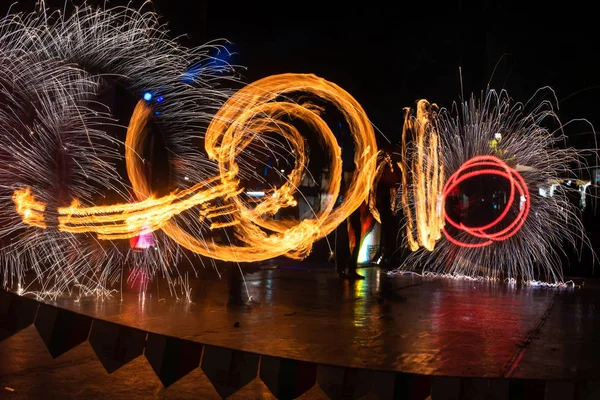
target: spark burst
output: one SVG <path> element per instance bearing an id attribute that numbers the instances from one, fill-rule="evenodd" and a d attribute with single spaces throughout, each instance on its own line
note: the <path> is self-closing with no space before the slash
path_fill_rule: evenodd
<path id="1" fill-rule="evenodd" d="M 41 295 L 54 297 L 63 293 L 106 294 L 122 277 L 123 267 L 132 267 L 132 279 L 162 275 L 172 282 L 186 282 L 175 266 L 183 257 L 182 247 L 209 258 L 231 261 L 259 261 L 281 255 L 303 259 L 310 251 L 313 242 L 328 234 L 368 197 L 376 174 L 377 149 L 373 129 L 360 105 L 345 91 L 331 83 L 310 75 L 281 74 L 253 83 L 236 93 L 219 85 L 223 81 L 237 82 L 232 66 L 210 62 L 213 45 L 189 49 L 168 38 L 167 31 L 153 12 L 127 8 L 97 9 L 83 5 L 68 16 L 47 10 L 29 14 L 12 14 L 0 21 L 0 85 L 2 141 L 0 148 L 0 232 L 3 286 L 28 290 L 26 275 L 33 273 Z M 550 101 L 512 105 L 505 93 L 490 92 L 482 101 L 463 102 L 457 115 L 420 101 L 416 116 L 406 115 L 404 135 L 404 185 L 403 202 L 412 253 L 406 265 L 421 264 L 427 271 L 461 276 L 537 280 L 562 283 L 560 252 L 565 241 L 575 244 L 583 228 L 564 192 L 545 199 L 535 190 L 529 190 L 529 213 L 513 236 L 484 247 L 462 247 L 455 243 L 472 244 L 474 230 L 451 232 L 454 242 L 441 235 L 444 222 L 444 180 L 476 156 L 493 155 L 514 166 L 529 189 L 562 179 L 570 173 L 568 165 L 580 161 L 577 151 L 557 146 L 563 137 L 543 127 L 544 120 L 556 117 Z M 299 118 L 321 135 L 331 157 L 329 199 L 314 218 L 303 221 L 277 221 L 272 218 L 279 209 L 295 205 L 294 194 L 307 166 L 303 139 L 289 118 Z M 333 103 L 346 118 L 356 143 L 355 163 L 358 171 L 341 206 L 335 206 L 340 187 L 341 165 L 339 145 L 314 103 L 292 101 L 293 92 L 312 95 Z M 251 150 L 294 160 L 294 166 L 281 187 L 268 190 L 264 202 L 252 203 L 237 195 L 243 190 L 239 180 L 252 177 L 256 159 Z M 165 139 L 172 175 L 167 196 L 154 194 L 143 169 L 143 146 L 149 118 L 155 123 Z M 140 103 L 133 114 L 125 141 L 106 132 L 106 127 L 117 124 L 109 108 L 98 100 L 102 89 L 115 79 L 135 96 L 159 99 L 151 105 Z M 141 232 L 153 232 L 157 250 L 132 253 L 126 240 Z M 240 245 L 217 244 L 205 234 L 224 227 L 233 228 Z M 116 164 L 125 159 L 129 183 L 119 176 Z M 504 137 L 497 149 L 491 151 L 489 141 L 499 131 Z M 107 206 L 98 206 L 108 191 L 115 194 Z M 412 140 L 405 137 L 407 131 L 416 135 Z"/>
<path id="2" fill-rule="evenodd" d="M 346 92 L 335 84 L 312 75 L 282 74 L 268 77 L 253 83 L 240 90 L 225 103 L 208 128 L 206 139 L 206 149 L 210 157 L 218 162 L 221 174 L 200 182 L 188 189 L 175 191 L 157 199 L 152 192 L 139 156 L 145 141 L 145 126 L 152 111 L 142 100 L 138 103 L 131 120 L 126 141 L 126 159 L 128 175 L 139 202 L 104 206 L 82 207 L 77 201 L 68 207 L 58 207 L 58 231 L 76 234 L 94 232 L 100 240 L 129 239 L 144 231 L 161 230 L 180 245 L 200 255 L 226 261 L 260 261 L 283 255 L 293 258 L 305 258 L 310 252 L 313 243 L 329 234 L 367 198 L 376 172 L 377 148 L 373 129 L 362 107 Z M 243 191 L 237 176 L 240 169 L 237 159 L 239 154 L 262 133 L 271 132 L 274 128 L 292 147 L 297 157 L 294 168 L 283 185 L 274 189 L 259 204 L 252 206 L 239 196 Z M 293 194 L 300 183 L 307 164 L 303 138 L 295 127 L 280 118 L 291 116 L 301 119 L 320 133 L 330 152 L 330 183 L 326 202 L 313 218 L 296 221 L 280 221 L 272 218 L 279 210 L 296 204 Z M 290 102 L 271 102 L 277 97 L 300 90 L 312 93 L 334 104 L 344 113 L 355 141 L 357 172 L 348 186 L 344 201 L 333 209 L 340 192 L 342 169 L 341 150 L 333 133 L 319 114 L 309 107 Z M 228 216 L 228 222 L 211 222 L 211 229 L 232 225 L 243 246 L 217 245 L 189 232 L 189 226 L 181 226 L 171 221 L 175 217 L 199 205 L 202 220 L 220 216 Z M 15 207 L 25 223 L 33 227 L 45 229 L 47 225 L 44 214 L 48 204 L 36 201 L 29 188 L 16 190 L 14 195 Z M 213 205 L 216 199 L 223 199 L 225 206 Z"/>
<path id="3" fill-rule="evenodd" d="M 450 180 L 457 179 L 456 172 L 475 175 L 483 172 L 503 176 L 518 186 L 510 188 L 516 199 L 500 215 L 508 220 L 502 225 L 487 232 L 492 224 L 466 229 L 447 217 L 447 200 L 439 184 L 434 192 L 426 192 L 433 184 L 418 183 L 418 179 L 403 192 L 403 203 L 408 217 L 427 206 L 430 211 L 443 199 L 442 208 L 435 213 L 443 225 L 444 236 L 439 237 L 433 248 L 425 249 L 423 242 L 408 257 L 405 264 L 392 274 L 419 267 L 426 273 L 456 276 L 483 277 L 490 279 L 520 279 L 527 283 L 546 282 L 553 285 L 563 285 L 562 260 L 566 243 L 576 248 L 579 243 L 588 243 L 575 205 L 568 201 L 566 192 L 557 190 L 551 198 L 540 195 L 538 189 L 574 176 L 573 169 L 584 161 L 576 149 L 564 147 L 566 139 L 551 100 L 533 97 L 528 103 L 512 103 L 506 92 L 498 92 L 491 90 L 479 101 L 473 97 L 452 110 L 442 109 L 431 116 L 435 126 L 429 134 L 439 139 L 438 151 L 441 157 L 439 161 Z M 405 163 L 417 163 L 414 157 L 429 150 L 419 149 L 418 140 L 405 144 L 409 158 Z M 425 167 L 409 169 L 408 175 L 434 171 L 435 158 L 425 155 Z M 418 229 L 429 233 L 429 224 L 415 224 L 410 217 L 406 227 L 410 234 Z M 499 132 L 503 139 L 495 146 L 490 146 L 490 142 Z M 547 128 L 551 123 L 559 126 L 558 131 Z M 420 122 L 417 116 L 412 118 L 415 125 Z M 480 159 L 484 161 L 480 167 L 475 162 Z M 435 155 L 435 143 L 430 149 Z M 490 171 L 492 163 L 498 166 Z"/>
<path id="4" fill-rule="evenodd" d="M 58 12 L 9 17 L 0 23 L 4 47 L 23 55 L 26 63 L 41 63 L 47 59 L 60 60 L 51 81 L 62 91 L 65 87 L 65 73 L 76 73 L 75 83 L 90 85 L 86 92 L 75 86 L 68 94 L 48 98 L 49 115 L 58 115 L 68 102 L 79 125 L 34 116 L 53 129 L 49 133 L 33 127 L 26 131 L 34 138 L 47 137 L 60 144 L 61 160 L 67 163 L 46 183 L 42 176 L 55 159 L 54 147 L 31 141 L 30 154 L 17 158 L 33 166 L 29 181 L 23 181 L 18 168 L 13 181 L 7 180 L 5 199 L 15 203 L 6 207 L 6 215 L 20 235 L 14 246 L 37 255 L 39 250 L 54 256 L 52 266 L 33 262 L 36 278 L 43 287 L 39 294 L 54 296 L 77 287 L 82 294 L 107 292 L 119 278 L 124 264 L 131 259 L 122 242 L 144 232 L 158 235 L 157 251 L 144 252 L 138 263 L 133 253 L 133 279 L 142 278 L 145 282 L 160 273 L 168 278 L 175 274 L 177 282 L 184 282 L 175 266 L 180 257 L 180 246 L 208 258 L 239 262 L 260 261 L 282 255 L 295 258 L 307 257 L 314 241 L 326 236 L 367 198 L 375 172 L 378 153 L 373 128 L 359 103 L 339 86 L 312 75 L 284 74 L 268 77 L 247 86 L 235 93 L 213 86 L 218 71 L 205 70 L 193 85 L 184 69 L 208 57 L 206 48 L 187 50 L 170 41 L 152 13 L 123 8 L 106 10 L 83 7 L 67 18 Z M 296 205 L 294 194 L 307 168 L 304 139 L 290 121 L 297 118 L 319 135 L 331 158 L 329 199 L 312 218 L 301 221 L 279 221 L 272 217 L 281 209 Z M 92 107 L 107 76 L 115 76 L 133 93 L 144 94 L 131 117 L 124 145 L 100 129 L 111 121 L 107 107 L 102 115 Z M 253 204 L 238 195 L 244 190 L 239 181 L 253 173 L 251 150 L 266 149 L 280 157 L 294 158 L 294 167 L 279 188 L 272 188 L 260 203 Z M 143 152 L 150 118 L 167 137 L 167 148 L 176 177 L 171 183 L 169 195 L 160 196 L 153 191 L 144 168 Z M 357 171 L 340 205 L 336 203 L 341 184 L 341 150 L 333 133 L 321 117 L 323 108 L 306 99 L 307 95 L 333 104 L 345 118 L 355 142 L 355 161 Z M 20 288 L 26 271 L 23 256 L 17 255 L 11 269 L 4 267 L 5 286 L 11 285 L 15 276 Z M 239 245 L 216 243 L 204 234 L 223 227 L 233 228 Z M 121 181 L 113 162 L 124 157 L 130 186 Z M 113 205 L 95 205 L 107 189 L 120 195 Z M 42 81 L 50 78 L 40 71 L 40 91 L 49 91 Z M 195 139 L 204 139 L 207 157 L 196 144 Z M 68 152 L 67 139 L 76 146 L 76 155 Z M 30 241 L 36 235 L 44 238 L 44 244 Z M 18 92 L 22 87 L 13 84 L 9 90 Z M 146 104 L 158 95 L 161 102 Z M 69 132 L 59 129 L 69 125 Z"/>
<path id="5" fill-rule="evenodd" d="M 215 44 L 189 49 L 168 38 L 167 31 L 153 12 L 128 8 L 100 9 L 84 5 L 67 14 L 45 8 L 33 13 L 13 13 L 0 20 L 0 84 L 2 144 L 0 148 L 0 226 L 2 286 L 27 288 L 34 282 L 42 294 L 101 292 L 120 279 L 123 266 L 128 265 L 151 276 L 161 274 L 168 278 L 177 272 L 171 269 L 182 257 L 181 248 L 165 235 L 157 233 L 155 239 L 159 251 L 133 255 L 127 242 L 100 242 L 92 235 L 66 234 L 55 229 L 31 229 L 19 214 L 14 214 L 13 191 L 28 187 L 45 206 L 44 218 L 48 224 L 55 226 L 60 217 L 56 210 L 76 199 L 80 204 L 89 206 L 105 200 L 106 193 L 112 193 L 112 199 L 128 200 L 132 188 L 119 176 L 117 164 L 123 160 L 123 139 L 105 131 L 117 124 L 108 106 L 100 102 L 102 91 L 115 81 L 136 96 L 148 91 L 165 100 L 154 106 L 156 113 L 153 119 L 164 137 L 172 170 L 171 185 L 184 188 L 188 182 L 200 181 L 218 171 L 217 165 L 209 160 L 197 144 L 213 115 L 232 92 L 218 86 L 221 80 L 236 80 L 231 66 L 212 62 L 211 51 L 224 49 Z M 188 68 L 200 65 L 200 75 L 191 78 L 185 74 Z M 198 225 L 197 219 L 183 215 L 181 223 Z M 25 276 L 32 273 L 35 279 L 25 282 Z"/>

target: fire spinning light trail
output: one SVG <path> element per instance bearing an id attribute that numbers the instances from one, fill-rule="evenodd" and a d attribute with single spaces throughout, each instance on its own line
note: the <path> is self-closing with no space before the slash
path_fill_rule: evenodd
<path id="1" fill-rule="evenodd" d="M 0 130 L 0 275 L 3 287 L 18 287 L 25 291 L 35 282 L 41 295 L 53 297 L 63 293 L 104 294 L 122 280 L 123 270 L 129 268 L 131 280 L 164 276 L 172 289 L 185 280 L 176 267 L 185 255 L 201 255 L 197 260 L 258 261 L 281 255 L 302 259 L 309 253 L 313 242 L 326 236 L 368 197 L 377 174 L 378 155 L 373 129 L 360 105 L 347 92 L 330 82 L 311 75 L 285 74 L 265 78 L 236 92 L 225 88 L 239 82 L 233 67 L 214 58 L 210 52 L 227 50 L 218 44 L 189 49 L 170 39 L 155 13 L 128 8 L 96 9 L 85 5 L 67 13 L 45 9 L 29 14 L 11 14 L 0 21 Z M 565 241 L 575 244 L 583 228 L 564 192 L 549 198 L 538 196 L 536 189 L 570 175 L 569 164 L 580 160 L 577 151 L 556 146 L 564 138 L 542 127 L 544 119 L 555 117 L 550 101 L 513 105 L 506 94 L 491 91 L 479 103 L 472 99 L 458 107 L 457 115 L 420 100 L 415 117 L 407 110 L 403 132 L 403 209 L 407 218 L 408 245 L 413 251 L 406 265 L 421 265 L 428 271 L 461 275 L 561 282 L 560 253 Z M 498 225 L 467 226 L 447 217 L 446 200 L 449 190 L 480 173 L 503 177 L 511 183 L 511 203 Z M 274 219 L 278 210 L 295 205 L 294 195 L 308 164 L 303 137 L 292 121 L 298 120 L 318 134 L 330 156 L 330 187 L 326 202 L 313 218 L 299 222 Z M 322 118 L 321 100 L 332 105 L 344 116 L 355 143 L 356 175 L 341 205 L 336 203 L 340 189 L 341 159 L 337 140 Z M 294 164 L 279 187 L 265 190 L 265 195 L 258 203 L 242 197 L 243 181 L 258 177 L 254 170 L 263 151 Z M 163 139 L 171 173 L 166 195 L 154 193 L 143 155 L 150 122 Z M 103 103 L 107 88 L 118 85 L 144 101 L 137 104 L 127 128 L 117 125 L 109 107 Z M 127 239 L 152 233 L 154 246 L 140 252 L 132 251 Z M 215 242 L 210 233 L 222 228 L 233 232 L 235 244 Z M 117 163 L 125 161 L 129 182 L 118 174 Z M 503 141 L 491 149 L 489 141 L 497 133 L 502 133 Z M 318 102 L 292 100 L 308 96 Z"/>
<path id="2" fill-rule="evenodd" d="M 440 239 L 444 218 L 442 203 L 442 188 L 444 184 L 444 166 L 441 160 L 441 147 L 435 109 L 437 107 L 424 100 L 420 100 L 417 104 L 417 114 L 413 117 L 409 109 L 405 109 L 405 117 L 402 135 L 402 188 L 412 188 L 412 190 L 402 190 L 402 203 L 407 225 L 406 230 L 408 246 L 414 252 L 422 246 L 430 251 L 434 249 L 436 242 Z"/>
<path id="3" fill-rule="evenodd" d="M 103 293 L 123 280 L 123 269 L 131 270 L 130 278 L 164 276 L 171 287 L 183 278 L 175 266 L 188 257 L 174 241 L 160 231 L 154 233 L 152 251 L 134 252 L 127 241 L 105 241 L 92 234 L 73 234 L 56 229 L 67 214 L 59 214 L 75 200 L 82 206 L 91 207 L 95 204 L 126 203 L 132 199 L 132 189 L 116 168 L 124 159 L 123 140 L 126 128 L 118 125 L 108 105 L 112 103 L 111 88 L 119 86 L 135 96 L 152 98 L 153 128 L 159 131 L 167 151 L 171 186 L 185 192 L 192 182 L 203 182 L 219 174 L 218 164 L 207 158 L 202 147 L 198 146 L 211 119 L 233 92 L 226 87 L 238 80 L 232 66 L 218 61 L 213 54 L 228 51 L 220 42 L 194 48 L 187 48 L 172 40 L 147 4 L 141 9 L 118 7 L 110 9 L 95 8 L 85 5 L 67 10 L 40 9 L 32 13 L 13 13 L 0 20 L 0 126 L 2 131 L 0 150 L 0 286 L 35 291 L 42 295 Z M 181 213 L 176 217 L 178 223 L 197 233 L 205 232 L 207 228 L 195 213 Z M 15 200 L 26 208 L 15 210 Z"/>
<path id="4" fill-rule="evenodd" d="M 448 180 L 444 188 L 444 200 L 462 182 L 472 178 L 484 175 L 495 175 L 503 177 L 510 182 L 510 190 L 507 203 L 500 215 L 490 222 L 482 226 L 474 227 L 465 226 L 464 224 L 455 222 L 447 213 L 444 219 L 452 226 L 473 236 L 484 240 L 478 243 L 467 243 L 454 239 L 447 231 L 443 230 L 446 238 L 456 245 L 473 248 L 482 247 L 490 245 L 495 241 L 507 240 L 518 232 L 528 216 L 530 205 L 530 197 L 528 188 L 523 179 L 518 172 L 511 168 L 498 158 L 493 156 L 477 156 L 462 165 Z M 508 226 L 496 232 L 488 232 L 488 230 L 495 228 L 508 214 L 515 200 L 515 187 L 518 191 L 520 201 L 518 214 Z M 466 170 L 479 167 L 488 167 L 487 169 L 465 172 Z M 496 167 L 501 169 L 489 169 L 489 167 Z"/>
<path id="5" fill-rule="evenodd" d="M 576 174 L 570 169 L 584 162 L 576 149 L 564 147 L 565 136 L 550 100 L 537 96 L 524 104 L 520 103 L 513 104 L 506 92 L 489 91 L 479 100 L 473 98 L 449 109 L 437 110 L 425 101 L 418 102 L 416 118 L 407 113 L 402 143 L 404 159 L 402 167 L 403 177 L 402 205 L 406 217 L 407 245 L 413 250 L 403 266 L 393 273 L 401 273 L 406 270 L 422 269 L 424 273 L 487 279 L 521 279 L 528 283 L 563 284 L 561 261 L 566 243 L 576 247 L 582 241 L 589 244 L 574 204 L 568 200 L 566 191 L 557 189 L 551 197 L 542 196 L 538 190 Z M 471 226 L 450 216 L 448 210 L 448 198 L 451 192 L 460 192 L 462 183 L 484 175 L 500 177 L 509 182 L 508 199 L 498 216 L 480 226 Z M 546 128 L 550 122 L 560 127 L 556 132 Z M 548 90 L 536 92 L 536 96 L 553 93 Z"/>
<path id="6" fill-rule="evenodd" d="M 220 176 L 198 183 L 190 188 L 157 199 L 151 192 L 140 157 L 145 141 L 145 126 L 152 111 L 142 100 L 138 104 L 131 120 L 126 141 L 126 159 L 128 175 L 139 203 L 104 206 L 82 207 L 77 203 L 58 209 L 58 229 L 63 232 L 76 233 L 93 232 L 102 240 L 128 239 L 139 234 L 142 229 L 154 231 L 160 229 L 181 246 L 201 255 L 228 261 L 260 261 L 285 254 L 289 257 L 303 258 L 310 252 L 313 242 L 324 237 L 332 231 L 367 198 L 376 170 L 377 149 L 373 129 L 362 107 L 346 92 L 334 84 L 311 75 L 285 74 L 268 77 L 247 86 L 227 101 L 210 124 L 206 136 L 206 149 L 210 157 L 219 163 Z M 242 191 L 237 178 L 239 166 L 235 158 L 259 135 L 276 129 L 292 146 L 297 157 L 296 168 L 289 174 L 287 182 L 253 209 L 237 197 Z M 329 199 L 313 218 L 294 224 L 289 221 L 277 221 L 272 218 L 281 208 L 296 204 L 293 195 L 302 177 L 306 160 L 304 153 L 304 139 L 294 127 L 280 118 L 292 116 L 300 119 L 322 135 L 331 155 Z M 315 110 L 292 102 L 272 102 L 275 98 L 299 91 L 312 94 L 335 104 L 346 118 L 355 143 L 357 173 L 350 184 L 343 203 L 334 209 L 335 201 L 339 194 L 342 173 L 341 150 L 333 133 Z M 226 212 L 245 246 L 219 245 L 196 238 L 171 221 L 172 217 L 197 206 L 203 206 L 202 214 L 207 218 L 218 209 L 208 203 L 221 197 L 233 206 Z M 28 225 L 46 228 L 42 213 L 47 205 L 34 200 L 29 188 L 16 190 L 14 197 L 16 208 Z M 268 235 L 265 230 L 275 232 Z"/>
<path id="7" fill-rule="evenodd" d="M 268 77 L 237 92 L 226 88 L 239 81 L 233 67 L 212 56 L 228 50 L 219 43 L 188 49 L 169 38 L 154 12 L 121 7 L 106 9 L 84 5 L 68 11 L 45 9 L 42 1 L 35 13 L 9 15 L 0 21 L 0 96 L 2 100 L 0 162 L 0 275 L 3 287 L 14 287 L 52 297 L 62 294 L 103 294 L 123 280 L 123 270 L 128 269 L 131 282 L 140 278 L 146 283 L 158 275 L 167 278 L 170 290 L 185 280 L 176 266 L 186 257 L 202 255 L 189 265 L 214 263 L 214 259 L 245 262 L 263 260 L 280 255 L 301 258 L 309 253 L 313 242 L 328 234 L 367 197 L 376 168 L 377 150 L 373 129 L 361 106 L 343 89 L 316 76 L 287 74 Z M 294 193 L 308 166 L 304 139 L 292 124 L 296 119 L 319 135 L 330 156 L 330 196 L 313 218 L 300 222 L 276 220 L 273 216 L 281 209 L 295 205 Z M 308 102 L 307 95 L 312 101 L 332 103 L 346 120 L 355 141 L 357 174 L 342 204 L 337 204 L 341 175 L 340 146 L 321 116 L 322 106 Z M 265 150 L 275 157 L 292 161 L 293 170 L 259 202 L 252 202 L 241 196 L 244 181 L 262 178 L 253 171 Z M 144 156 L 150 129 L 160 134 L 167 152 L 170 175 L 166 195 L 154 193 Z M 106 100 L 107 89 L 118 85 L 143 101 L 137 106 L 126 129 L 125 141 L 119 138 L 126 128 L 117 125 Z M 151 234 L 154 245 L 134 252 L 128 239 Z M 129 180 L 121 178 L 116 165 L 124 160 Z M 216 244 L 213 232 L 221 230 L 226 240 Z"/>

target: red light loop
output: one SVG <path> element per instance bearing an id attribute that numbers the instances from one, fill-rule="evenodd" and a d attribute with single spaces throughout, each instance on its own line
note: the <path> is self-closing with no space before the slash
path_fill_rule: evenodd
<path id="1" fill-rule="evenodd" d="M 510 182 L 510 193 L 506 206 L 500 215 L 493 221 L 482 226 L 470 227 L 455 221 L 446 214 L 444 219 L 452 226 L 477 238 L 486 240 L 478 243 L 469 243 L 461 241 L 451 236 L 446 229 L 442 230 L 449 241 L 462 247 L 473 248 L 483 247 L 491 244 L 496 241 L 507 240 L 519 231 L 528 216 L 530 205 L 529 191 L 525 182 L 521 175 L 499 158 L 489 155 L 475 156 L 463 164 L 447 181 L 444 187 L 443 196 L 444 203 L 449 193 L 455 189 L 461 183 L 476 176 L 489 175 L 503 176 Z M 497 232 L 489 233 L 488 231 L 498 225 L 506 216 L 514 203 L 515 191 L 519 193 L 520 199 L 524 198 L 524 204 L 520 205 L 519 212 L 516 217 L 508 226 Z M 487 168 L 464 173 L 468 169 L 478 167 L 494 167 L 498 169 Z"/>

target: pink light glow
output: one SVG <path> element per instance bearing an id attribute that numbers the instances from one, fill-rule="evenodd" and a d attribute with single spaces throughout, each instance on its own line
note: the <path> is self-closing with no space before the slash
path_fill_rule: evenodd
<path id="1" fill-rule="evenodd" d="M 130 244 L 132 248 L 137 249 L 147 249 L 155 245 L 152 230 L 145 227 L 141 232 L 139 236 L 131 238 Z"/>

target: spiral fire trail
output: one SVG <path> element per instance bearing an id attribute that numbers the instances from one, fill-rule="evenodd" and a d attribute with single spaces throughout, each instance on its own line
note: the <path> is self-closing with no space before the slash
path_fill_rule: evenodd
<path id="1" fill-rule="evenodd" d="M 224 260 L 244 262 L 262 260 L 281 255 L 303 259 L 310 251 L 313 242 L 330 232 L 367 197 L 376 166 L 377 150 L 373 129 L 361 106 L 339 86 L 313 76 L 287 74 L 271 77 L 247 86 L 232 96 L 233 91 L 218 85 L 237 80 L 230 66 L 212 63 L 209 52 L 219 47 L 210 45 L 188 49 L 169 39 L 156 14 L 128 8 L 100 9 L 83 6 L 68 14 L 50 10 L 28 14 L 12 14 L 0 21 L 0 47 L 5 68 L 0 75 L 4 103 L 1 123 L 8 134 L 3 137 L 0 172 L 3 185 L 0 200 L 5 202 L 0 217 L 6 227 L 0 234 L 3 245 L 2 279 L 4 287 L 36 288 L 39 295 L 106 293 L 123 278 L 122 269 L 129 268 L 131 278 L 163 276 L 175 283 L 180 274 L 176 267 L 187 248 L 193 254 Z M 297 223 L 273 219 L 279 209 L 295 205 L 294 193 L 308 167 L 304 139 L 291 122 L 294 117 L 319 134 L 331 158 L 329 199 L 313 218 Z M 320 116 L 321 107 L 306 100 L 292 101 L 298 93 L 331 103 L 343 114 L 355 139 L 357 167 L 362 171 L 351 185 L 341 206 L 336 204 L 340 188 L 341 170 L 340 148 L 331 130 Z M 293 159 L 294 168 L 280 187 L 271 189 L 261 203 L 250 203 L 239 195 L 244 189 L 239 182 L 253 176 L 254 155 L 266 149 L 278 158 Z M 155 194 L 143 161 L 149 122 L 163 134 L 171 172 L 168 195 Z M 104 128 L 117 125 L 110 108 L 99 101 L 103 91 L 115 81 L 135 96 L 150 93 L 134 110 L 124 141 Z M 154 235 L 153 251 L 132 252 L 128 240 L 142 233 Z M 210 232 L 226 227 L 233 229 L 238 245 L 214 243 Z M 121 178 L 116 165 L 124 159 L 129 182 Z"/>
<path id="2" fill-rule="evenodd" d="M 283 255 L 300 259 L 309 254 L 314 241 L 321 239 L 332 231 L 367 198 L 376 170 L 377 148 L 373 129 L 363 109 L 347 92 L 330 82 L 311 75 L 285 74 L 268 77 L 247 86 L 226 102 L 207 130 L 206 149 L 210 157 L 219 163 L 220 175 L 164 197 L 155 198 L 145 177 L 140 157 L 144 143 L 145 126 L 151 114 L 151 109 L 142 101 L 138 103 L 131 120 L 126 142 L 126 159 L 128 175 L 139 202 L 119 205 L 84 207 L 76 204 L 58 209 L 59 231 L 73 233 L 93 232 L 105 240 L 127 239 L 136 235 L 143 229 L 154 231 L 160 229 L 180 245 L 200 255 L 227 261 L 260 261 Z M 287 182 L 258 205 L 251 208 L 237 196 L 242 192 L 236 176 L 239 168 L 236 158 L 256 137 L 265 131 L 271 131 L 275 126 L 299 156 L 296 161 L 296 168 L 289 174 Z M 291 116 L 301 119 L 322 135 L 323 142 L 327 144 L 331 156 L 329 199 L 313 218 L 304 220 L 294 225 L 271 218 L 281 208 L 296 204 L 293 195 L 300 182 L 305 168 L 304 142 L 297 129 L 278 118 Z M 341 150 L 332 131 L 314 110 L 291 102 L 270 102 L 276 98 L 295 91 L 307 92 L 335 104 L 346 118 L 355 142 L 355 160 L 357 171 L 346 192 L 344 202 L 334 209 L 335 201 L 339 194 L 342 171 Z M 218 209 L 208 203 L 220 197 L 232 206 L 226 213 L 244 246 L 220 245 L 205 241 L 186 232 L 184 228 L 172 222 L 171 218 L 194 207 L 203 206 L 202 215 L 207 218 Z M 41 218 L 46 206 L 34 200 L 27 187 L 15 192 L 15 204 L 25 223 L 43 228 Z M 275 232 L 268 235 L 265 230 Z"/>
<path id="3" fill-rule="evenodd" d="M 0 128 L 2 132 L 0 151 L 0 273 L 3 287 L 24 287 L 34 281 L 44 295 L 104 293 L 122 278 L 122 271 L 129 266 L 133 276 L 162 277 L 183 282 L 176 266 L 186 254 L 201 256 L 196 260 L 261 261 L 281 255 L 301 259 L 310 252 L 313 243 L 327 235 L 368 197 L 378 176 L 377 160 L 387 160 L 378 153 L 373 127 L 359 103 L 339 86 L 313 75 L 283 74 L 261 79 L 235 92 L 226 85 L 239 82 L 233 66 L 214 62 L 211 51 L 226 49 L 216 44 L 189 49 L 172 40 L 154 12 L 127 8 L 97 9 L 85 5 L 68 14 L 45 9 L 31 14 L 11 14 L 0 21 Z M 560 191 L 551 197 L 541 197 L 536 189 L 573 175 L 568 165 L 581 161 L 577 150 L 561 148 L 562 134 L 544 127 L 545 119 L 557 119 L 549 100 L 513 104 L 505 92 L 490 91 L 481 99 L 462 102 L 454 113 L 421 100 L 414 115 L 406 110 L 402 139 L 402 205 L 407 221 L 407 244 L 413 252 L 406 266 L 418 265 L 434 273 L 562 282 L 560 253 L 564 243 L 576 244 L 584 229 L 574 207 Z M 497 175 L 510 181 L 511 200 L 501 214 L 508 225 L 469 226 L 453 220 L 446 211 L 448 192 L 477 174 Z M 317 134 L 330 159 L 328 198 L 313 218 L 300 221 L 276 220 L 275 213 L 296 204 L 297 189 L 309 164 L 305 140 L 292 120 L 297 120 Z M 341 204 L 337 204 L 341 183 L 341 152 L 335 136 L 322 117 L 321 105 L 310 98 L 332 105 L 345 118 L 354 141 L 356 173 Z M 279 187 L 271 187 L 260 202 L 249 201 L 242 196 L 244 179 L 263 179 L 253 171 L 265 152 L 294 164 Z M 151 124 L 163 137 L 171 176 L 163 194 L 154 189 L 143 159 Z M 137 104 L 127 127 L 119 126 L 112 110 L 102 101 L 107 87 L 118 84 L 137 99 L 148 93 L 148 99 Z M 132 253 L 127 240 L 142 233 L 152 233 L 158 251 Z M 209 236 L 221 228 L 231 229 L 235 243 L 216 243 Z M 489 139 L 501 132 L 503 141 L 492 148 Z M 121 177 L 117 165 L 124 162 L 128 180 Z"/>

